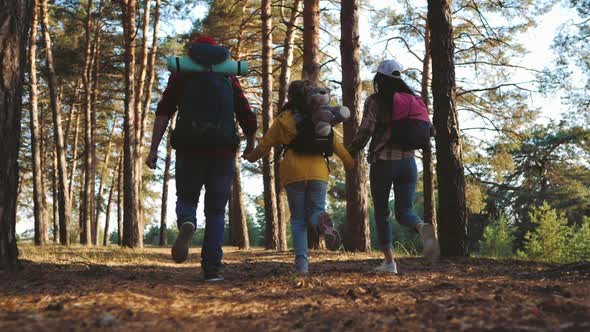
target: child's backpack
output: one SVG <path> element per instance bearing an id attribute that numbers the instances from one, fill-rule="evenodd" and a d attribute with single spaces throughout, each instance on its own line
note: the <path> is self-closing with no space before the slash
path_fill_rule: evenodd
<path id="1" fill-rule="evenodd" d="M 393 99 L 393 107 L 391 121 L 389 128 L 391 141 L 394 145 L 404 149 L 410 150 L 427 148 L 430 144 L 431 130 L 432 125 L 428 113 L 428 109 L 421 98 L 412 94 L 399 92 L 394 94 Z"/>
<path id="2" fill-rule="evenodd" d="M 294 115 L 295 119 L 297 132 L 296 136 L 290 144 L 284 147 L 284 151 L 291 149 L 296 152 L 302 154 L 321 154 L 327 158 L 333 155 L 333 138 L 334 134 L 333 129 L 331 129 L 329 135 L 325 136 L 318 135 L 315 130 L 315 127 L 311 119 L 311 116 L 302 112 L 294 111 Z"/>

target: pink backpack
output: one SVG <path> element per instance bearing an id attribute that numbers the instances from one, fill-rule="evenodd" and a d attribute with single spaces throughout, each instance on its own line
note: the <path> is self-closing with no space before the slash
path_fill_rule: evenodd
<path id="1" fill-rule="evenodd" d="M 430 143 L 431 129 L 432 125 L 429 117 L 428 110 L 423 100 L 419 97 L 412 94 L 399 92 L 394 94 L 393 99 L 393 107 L 390 128 L 389 126 L 391 140 L 395 145 L 405 149 L 422 149 L 427 147 Z"/>

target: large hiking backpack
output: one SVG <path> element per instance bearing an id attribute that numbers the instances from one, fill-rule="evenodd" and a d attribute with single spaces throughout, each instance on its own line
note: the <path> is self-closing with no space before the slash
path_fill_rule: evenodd
<path id="1" fill-rule="evenodd" d="M 310 115 L 298 111 L 294 113 L 297 132 L 296 136 L 291 143 L 284 147 L 284 151 L 291 149 L 296 152 L 302 154 L 321 154 L 326 158 L 332 156 L 334 151 L 333 144 L 333 139 L 334 133 L 332 128 L 327 136 L 321 136 L 316 134 L 314 126 Z"/>
<path id="2" fill-rule="evenodd" d="M 428 110 L 425 104 L 421 98 L 412 94 L 399 92 L 394 94 L 393 99 L 393 109 L 391 115 L 391 123 L 389 127 L 391 142 L 396 145 L 404 149 L 423 149 L 428 147 L 430 143 L 431 131 L 432 125 L 428 114 Z"/>
<path id="3" fill-rule="evenodd" d="M 197 73 L 184 74 L 184 88 L 179 105 L 176 126 L 172 134 L 172 146 L 176 149 L 185 149 L 197 147 L 221 147 L 237 149 L 239 141 L 235 128 L 233 89 L 231 79 L 223 74 L 211 72 L 201 72 Z"/>

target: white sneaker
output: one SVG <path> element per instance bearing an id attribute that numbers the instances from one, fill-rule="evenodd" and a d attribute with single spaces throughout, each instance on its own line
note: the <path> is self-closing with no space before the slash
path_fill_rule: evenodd
<path id="1" fill-rule="evenodd" d="M 434 226 L 431 224 L 422 223 L 419 229 L 419 233 L 423 244 L 423 256 L 428 259 L 431 263 L 435 263 L 439 259 L 440 255 L 440 247 L 437 239 L 435 233 Z"/>
<path id="2" fill-rule="evenodd" d="M 384 262 L 379 266 L 374 269 L 374 270 L 378 272 L 384 272 L 396 274 L 398 273 L 397 271 L 397 267 L 395 262 L 392 262 L 388 264 Z"/>

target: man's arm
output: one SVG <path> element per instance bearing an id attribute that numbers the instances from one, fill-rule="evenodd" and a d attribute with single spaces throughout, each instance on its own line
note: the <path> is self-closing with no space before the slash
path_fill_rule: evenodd
<path id="1" fill-rule="evenodd" d="M 252 111 L 247 99 L 244 94 L 239 81 L 235 76 L 231 77 L 234 93 L 234 101 L 236 118 L 242 130 L 246 136 L 247 144 L 242 156 L 243 157 L 248 154 L 254 149 L 255 141 L 255 136 L 257 129 L 256 115 Z"/>
<path id="2" fill-rule="evenodd" d="M 163 93 L 160 101 L 158 104 L 152 134 L 152 138 L 149 155 L 146 160 L 146 165 L 151 169 L 155 169 L 157 161 L 157 150 L 163 136 L 168 126 L 169 121 L 176 111 L 178 99 L 179 99 L 179 83 L 180 77 L 177 73 L 173 73 L 169 78 L 167 86 Z"/>
<path id="3" fill-rule="evenodd" d="M 157 161 L 157 153 L 159 145 L 164 134 L 168 126 L 169 121 L 171 117 L 164 115 L 157 115 L 154 122 L 152 134 L 152 138 L 149 155 L 146 161 L 146 165 L 151 169 L 155 169 Z"/>

